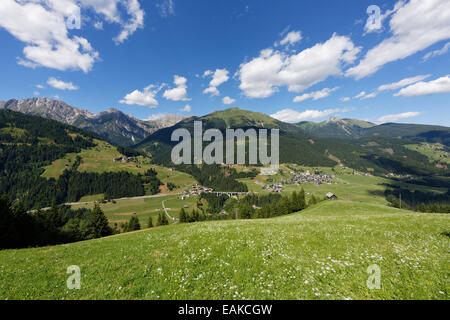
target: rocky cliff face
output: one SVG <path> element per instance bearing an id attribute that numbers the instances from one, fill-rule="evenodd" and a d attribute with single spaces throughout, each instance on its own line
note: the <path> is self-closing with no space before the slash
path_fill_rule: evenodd
<path id="1" fill-rule="evenodd" d="M 62 101 L 54 100 L 46 98 L 32 98 L 32 99 L 0 101 L 0 109 L 7 109 L 27 114 L 39 116 L 72 125 L 90 131 L 115 144 L 123 146 L 129 146 L 141 141 L 159 129 L 172 126 L 186 117 L 175 115 L 169 115 L 162 119 L 155 121 L 145 121 L 137 119 L 116 109 L 112 109 L 96 114 L 90 112 L 82 109 L 71 106 Z"/>

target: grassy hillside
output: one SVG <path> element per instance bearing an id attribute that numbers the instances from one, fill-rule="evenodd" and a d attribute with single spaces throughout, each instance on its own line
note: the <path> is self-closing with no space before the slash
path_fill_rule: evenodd
<path id="1" fill-rule="evenodd" d="M 329 120 L 318 123 L 314 122 L 301 122 L 296 125 L 305 132 L 314 136 L 321 137 L 344 138 L 356 138 L 360 137 L 364 129 L 373 127 L 375 124 L 359 120 L 353 119 L 341 119 L 334 117 Z"/>
<path id="2" fill-rule="evenodd" d="M 118 148 L 88 132 L 59 122 L 8 110 L 0 110 L 0 194 L 6 193 L 11 200 L 18 199 L 26 209 L 37 209 L 50 206 L 54 199 L 57 204 L 77 201 L 83 197 L 101 194 L 109 198 L 119 198 L 129 196 L 139 196 L 161 192 L 168 192 L 167 182 L 177 185 L 174 192 L 185 188 L 195 183 L 194 179 L 186 174 L 155 166 L 150 164 L 150 159 L 139 155 L 136 160 L 125 163 L 114 162 L 113 159 L 122 156 Z M 149 169 L 155 169 L 158 177 L 144 177 Z"/>
<path id="3" fill-rule="evenodd" d="M 196 183 L 195 179 L 188 174 L 177 171 L 172 171 L 167 168 L 151 164 L 149 158 L 141 156 L 137 157 L 135 162 L 122 163 L 112 161 L 116 158 L 124 156 L 118 152 L 117 147 L 105 141 L 94 139 L 95 146 L 90 148 L 84 149 L 77 153 L 71 153 L 66 155 L 62 158 L 56 160 L 49 165 L 44 167 L 44 171 L 41 177 L 58 179 L 64 171 L 73 164 L 78 156 L 83 160 L 77 170 L 81 172 L 92 172 L 96 173 L 113 172 L 118 172 L 125 171 L 134 174 L 143 174 L 150 169 L 154 169 L 158 172 L 158 177 L 164 185 L 161 188 L 161 192 L 169 193 L 166 186 L 167 182 L 174 183 L 177 187 L 172 192 L 178 192 L 190 187 Z M 88 200 L 79 200 L 83 202 Z"/>
<path id="4" fill-rule="evenodd" d="M 0 251 L 0 299 L 300 299 L 449 299 L 450 289 L 448 281 L 448 256 L 450 221 L 449 215 L 412 213 L 379 205 L 340 201 L 321 203 L 301 213 L 274 219 L 212 222 L 170 226 L 96 240 L 45 248 Z M 81 290 L 68 290 L 66 268 L 77 264 L 81 269 Z M 381 269 L 381 290 L 369 290 L 366 285 L 368 277 L 367 268 L 376 263 Z"/>

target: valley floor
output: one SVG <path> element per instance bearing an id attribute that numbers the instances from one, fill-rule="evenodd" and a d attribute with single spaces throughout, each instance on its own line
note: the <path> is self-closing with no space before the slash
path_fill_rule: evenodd
<path id="1" fill-rule="evenodd" d="M 374 204 L 345 201 L 326 201 L 297 214 L 272 219 L 260 220 L 217 221 L 191 224 L 179 224 L 95 240 L 44 248 L 0 251 L 0 299 L 386 299 L 450 299 L 449 275 L 450 215 L 411 212 Z M 66 286 L 68 266 L 77 265 L 81 270 L 81 290 L 69 290 Z M 369 289 L 366 283 L 371 275 L 367 271 L 372 264 L 380 268 L 381 289 Z"/>

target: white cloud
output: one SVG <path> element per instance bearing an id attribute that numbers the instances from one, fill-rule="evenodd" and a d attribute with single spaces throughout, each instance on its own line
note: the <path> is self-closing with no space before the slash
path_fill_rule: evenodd
<path id="1" fill-rule="evenodd" d="M 134 105 L 144 106 L 148 107 L 153 108 L 157 107 L 159 103 L 158 102 L 155 97 L 156 97 L 157 93 L 161 90 L 164 85 L 158 87 L 154 85 L 150 85 L 142 91 L 136 90 L 126 95 L 120 102 L 121 104 Z"/>
<path id="2" fill-rule="evenodd" d="M 380 86 L 377 91 L 395 90 L 409 85 L 423 80 L 431 76 L 432 75 L 421 75 L 414 77 L 406 78 L 397 82 L 392 83 Z"/>
<path id="3" fill-rule="evenodd" d="M 448 0 L 410 0 L 409 2 L 403 1 L 399 1 L 396 5 L 390 21 L 390 30 L 393 35 L 383 41 L 375 47 L 368 51 L 363 60 L 356 66 L 347 70 L 346 75 L 351 76 L 357 79 L 361 79 L 374 73 L 387 63 L 403 59 L 427 48 L 437 42 L 450 38 L 450 6 Z"/>
<path id="4" fill-rule="evenodd" d="M 53 77 L 51 77 L 47 82 L 47 84 L 54 88 L 61 90 L 77 90 L 80 88 L 76 86 L 71 82 L 65 82 L 57 79 Z"/>
<path id="5" fill-rule="evenodd" d="M 377 95 L 378 94 L 374 92 L 370 93 L 366 93 L 365 91 L 363 91 L 356 96 L 355 95 L 354 99 L 366 100 L 365 99 L 375 98 Z"/>
<path id="6" fill-rule="evenodd" d="M 283 86 L 287 86 L 290 92 L 300 92 L 315 84 L 325 80 L 330 76 L 342 74 L 342 65 L 354 62 L 360 49 L 355 47 L 351 40 L 347 37 L 334 34 L 329 40 L 304 50 L 297 54 L 290 55 L 282 52 L 269 49 L 262 50 L 259 56 L 246 63 L 241 64 L 238 75 L 241 82 L 240 88 L 248 98 L 266 98 L 277 92 L 279 87 Z"/>
<path id="7" fill-rule="evenodd" d="M 329 88 L 325 88 L 319 91 L 309 93 L 298 96 L 294 98 L 293 102 L 301 102 L 309 99 L 313 99 L 315 101 L 330 96 L 331 93 L 339 89 L 339 87 L 336 87 L 331 89 Z"/>
<path id="8" fill-rule="evenodd" d="M 174 101 L 189 101 L 192 99 L 187 98 L 187 79 L 181 76 L 175 75 L 174 78 L 174 83 L 176 86 L 175 88 L 166 90 L 163 95 L 166 99 Z"/>
<path id="9" fill-rule="evenodd" d="M 1 0 L 0 5 L 0 27 L 5 29 L 16 38 L 25 44 L 23 51 L 23 57 L 18 57 L 17 62 L 21 65 L 33 68 L 41 66 L 63 71 L 68 70 L 81 70 L 86 73 L 91 70 L 95 62 L 99 57 L 99 53 L 94 50 L 87 39 L 77 36 L 70 36 L 66 21 L 71 17 L 81 8 L 91 8 L 99 15 L 105 18 L 108 22 L 120 24 L 122 29 L 119 35 L 113 40 L 117 43 L 121 43 L 139 28 L 143 26 L 143 17 L 144 13 L 140 8 L 138 0 L 25 0 L 18 1 L 11 0 Z M 118 8 L 118 3 L 125 7 L 130 18 L 127 22 L 122 20 Z"/>
<path id="10" fill-rule="evenodd" d="M 340 98 L 340 101 L 345 102 L 347 102 L 351 100 L 351 98 L 349 97 L 344 97 Z"/>
<path id="11" fill-rule="evenodd" d="M 222 99 L 223 104 L 228 105 L 233 104 L 236 100 L 231 98 L 227 96 Z"/>
<path id="12" fill-rule="evenodd" d="M 435 94 L 448 93 L 450 92 L 450 76 L 449 75 L 442 77 L 432 81 L 426 82 L 422 81 L 414 84 L 402 89 L 397 93 L 396 92 L 395 96 L 411 97 L 427 95 Z"/>
<path id="13" fill-rule="evenodd" d="M 192 109 L 190 105 L 188 103 L 184 108 L 179 111 L 184 112 L 191 112 Z"/>
<path id="14" fill-rule="evenodd" d="M 175 14 L 175 10 L 173 0 L 165 0 L 155 6 L 159 9 L 160 16 L 164 18 L 169 17 L 167 16 L 173 15 Z"/>
<path id="15" fill-rule="evenodd" d="M 210 87 L 206 88 L 203 92 L 205 94 L 211 94 L 211 96 L 216 96 L 220 95 L 220 91 L 215 87 Z"/>
<path id="16" fill-rule="evenodd" d="M 43 85 L 39 84 L 35 86 L 40 89 L 44 89 L 45 87 Z"/>
<path id="17" fill-rule="evenodd" d="M 122 29 L 118 36 L 113 39 L 118 44 L 122 43 L 139 28 L 143 28 L 144 24 L 144 12 L 145 11 L 141 10 L 139 2 L 136 0 L 128 0 L 126 3 L 127 14 L 131 17 L 126 23 L 122 23 Z"/>
<path id="18" fill-rule="evenodd" d="M 324 118 L 330 115 L 342 112 L 346 112 L 349 110 L 343 109 L 329 109 L 321 111 L 319 110 L 308 110 L 301 112 L 296 111 L 291 109 L 284 109 L 270 116 L 283 122 L 292 123 L 297 123 L 303 121 Z"/>
<path id="19" fill-rule="evenodd" d="M 444 47 L 438 50 L 433 51 L 428 53 L 424 56 L 423 60 L 425 60 L 425 61 L 436 56 L 439 56 L 444 54 L 447 53 L 450 48 L 450 42 L 447 42 L 444 46 Z"/>
<path id="20" fill-rule="evenodd" d="M 279 44 L 283 46 L 286 45 L 290 46 L 302 40 L 302 35 L 300 31 L 291 31 L 281 40 Z"/>
<path id="21" fill-rule="evenodd" d="M 220 94 L 220 91 L 216 88 L 218 87 L 229 80 L 229 78 L 228 74 L 229 74 L 228 70 L 224 69 L 217 69 L 214 73 L 210 70 L 205 71 L 203 77 L 207 77 L 212 76 L 212 79 L 209 84 L 209 87 L 202 92 L 205 94 L 211 94 L 212 96 L 216 96 Z"/>
<path id="22" fill-rule="evenodd" d="M 398 120 L 410 118 L 418 116 L 423 114 L 423 112 L 404 112 L 406 113 L 396 114 L 386 115 L 378 119 L 378 122 L 382 123 L 393 122 Z"/>
<path id="23" fill-rule="evenodd" d="M 157 113 L 159 114 L 154 114 L 149 116 L 145 121 L 152 121 L 159 120 L 167 116 L 167 113 Z"/>
<path id="24" fill-rule="evenodd" d="M 41 94 L 37 91 L 34 91 L 33 94 L 34 96 L 38 96 Z"/>
<path id="25" fill-rule="evenodd" d="M 104 26 L 103 28 L 103 22 L 99 21 L 95 23 L 94 24 L 94 28 L 98 30 L 103 30 Z"/>

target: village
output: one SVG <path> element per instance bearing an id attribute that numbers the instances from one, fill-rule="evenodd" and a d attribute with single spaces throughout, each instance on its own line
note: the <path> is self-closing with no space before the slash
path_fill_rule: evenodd
<path id="1" fill-rule="evenodd" d="M 205 187 L 196 184 L 189 190 L 184 190 L 184 194 L 179 198 L 182 200 L 183 200 L 192 196 L 198 196 L 202 193 L 212 193 L 214 189 Z"/>

